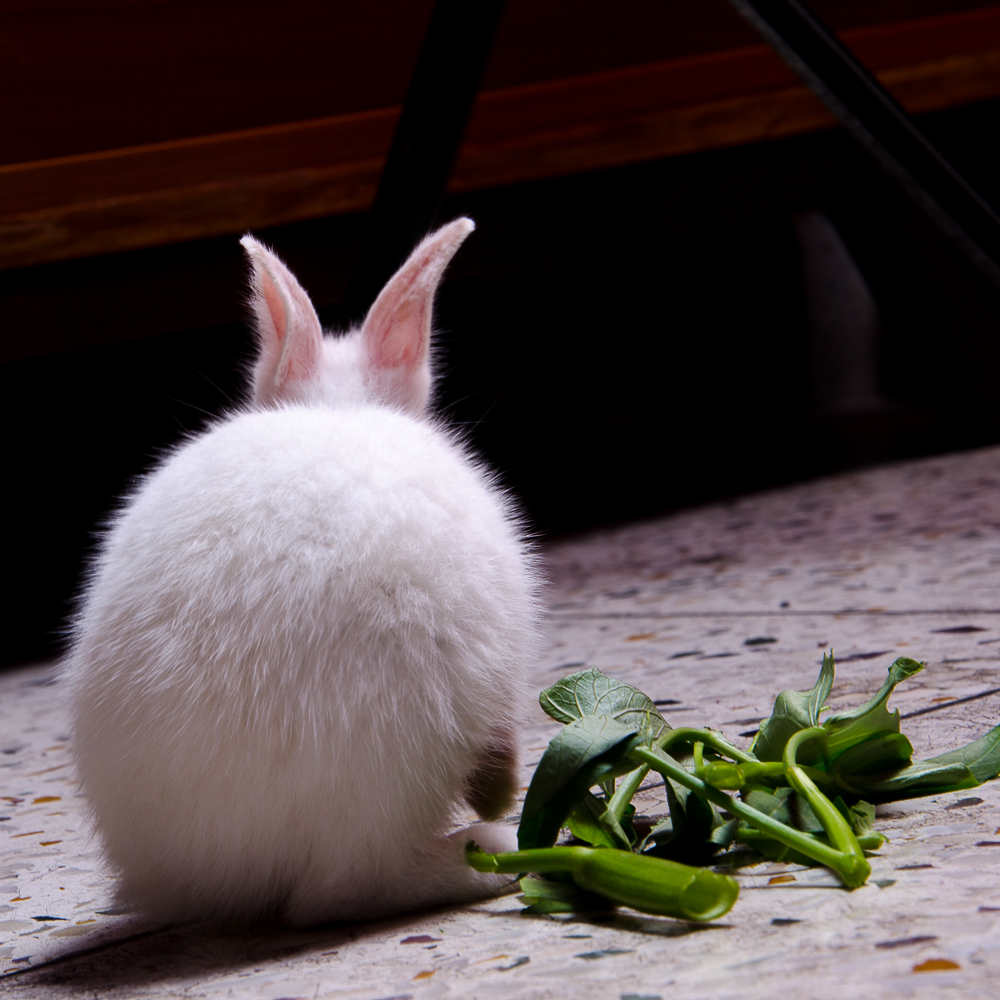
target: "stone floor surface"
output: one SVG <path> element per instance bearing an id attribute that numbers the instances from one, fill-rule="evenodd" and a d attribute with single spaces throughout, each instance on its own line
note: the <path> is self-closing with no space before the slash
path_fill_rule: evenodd
<path id="1" fill-rule="evenodd" d="M 766 863 L 740 870 L 741 896 L 729 916 L 705 926 L 621 911 L 609 919 L 522 916 L 517 896 L 369 924 L 304 931 L 221 934 L 200 926 L 160 928 L 112 908 L 110 879 L 88 832 L 68 756 L 66 726 L 53 664 L 0 674 L 0 998 L 128 997 L 376 1000 L 602 998 L 645 1000 L 661 998 L 1000 997 L 1000 781 L 966 792 L 880 807 L 878 826 L 890 840 L 872 859 L 873 875 L 865 887 L 846 893 L 825 869 Z M 893 694 L 919 758 L 969 742 L 1000 720 L 1000 449 L 989 449 L 829 479 L 553 544 L 544 553 L 549 587 L 546 649 L 533 678 L 538 690 L 587 664 L 645 689 L 675 724 L 711 725 L 745 747 L 779 690 L 811 686 L 824 648 L 838 654 L 833 708 L 856 704 L 879 687 L 893 658 L 904 653 L 928 665 Z M 527 726 L 524 783 L 557 726 L 536 709 Z M 650 782 L 639 807 L 650 816 L 666 811 L 662 788 Z"/>

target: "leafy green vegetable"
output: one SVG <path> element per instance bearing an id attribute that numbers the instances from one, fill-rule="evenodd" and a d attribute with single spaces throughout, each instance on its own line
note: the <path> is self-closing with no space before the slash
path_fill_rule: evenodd
<path id="1" fill-rule="evenodd" d="M 811 823 L 805 827 L 793 818 L 790 800 L 794 798 L 796 793 L 790 786 L 771 790 L 755 789 L 744 795 L 744 800 L 752 807 L 764 814 L 786 825 L 808 830 L 815 832 L 822 829 L 822 825 L 810 814 Z"/>
<path id="2" fill-rule="evenodd" d="M 539 699 L 542 708 L 551 718 L 564 723 L 571 723 L 586 716 L 600 716 L 609 717 L 640 732 L 648 731 L 653 740 L 670 728 L 649 697 L 633 686 L 604 674 L 596 668 L 567 676 L 543 692 Z"/>
<path id="3" fill-rule="evenodd" d="M 924 669 L 924 664 L 907 657 L 899 657 L 888 667 L 888 676 L 880 690 L 865 703 L 857 708 L 829 717 L 825 723 L 834 732 L 839 730 L 843 724 L 853 722 L 871 715 L 881 708 L 884 708 L 889 696 L 897 684 Z M 899 718 L 898 710 L 891 714 L 898 725 Z M 832 670 L 833 660 L 832 652 L 829 658 Z M 899 729 L 897 724 L 890 727 Z M 891 728 L 887 725 L 879 728 Z"/>
<path id="4" fill-rule="evenodd" d="M 653 913 L 706 921 L 728 911 L 736 897 L 736 883 L 692 865 L 705 865 L 735 841 L 753 848 L 756 853 L 729 852 L 724 864 L 761 855 L 775 860 L 825 864 L 851 889 L 863 884 L 871 869 L 864 852 L 878 849 L 886 839 L 875 830 L 875 803 L 971 788 L 1000 774 L 1000 725 L 966 746 L 924 761 L 913 761 L 911 743 L 900 731 L 900 715 L 886 706 L 895 686 L 924 667 L 908 657 L 895 660 L 881 689 L 863 705 L 820 721 L 835 678 L 833 653 L 825 656 L 817 681 L 807 692 L 782 691 L 770 718 L 763 721 L 750 752 L 741 751 L 712 729 L 670 728 L 644 693 L 593 668 L 567 677 L 541 694 L 542 708 L 566 727 L 554 737 L 538 765 L 526 797 L 518 833 L 520 851 L 495 856 L 468 850 L 468 862 L 481 871 L 548 873 L 546 878 L 524 878 L 521 885 L 531 913 L 571 912 L 622 903 Z M 632 824 L 632 800 L 651 770 L 663 775 L 670 813 L 638 843 Z M 567 825 L 572 835 L 590 847 L 552 846 Z"/>
<path id="5" fill-rule="evenodd" d="M 589 789 L 603 780 L 634 769 L 637 765 L 625 759 L 631 748 L 642 741 L 637 730 L 621 723 L 613 718 L 587 715 L 569 724 L 551 741 L 536 769 L 525 798 L 517 838 L 521 850 L 550 846 L 555 843 L 561 828 L 577 803 Z"/>
<path id="6" fill-rule="evenodd" d="M 832 846 L 817 838 L 777 821 L 755 809 L 737 797 L 730 797 L 724 792 L 708 785 L 692 774 L 667 755 L 657 750 L 639 746 L 631 752 L 633 757 L 647 763 L 666 777 L 686 786 L 719 807 L 745 822 L 751 827 L 796 850 L 811 859 L 832 868 L 844 879 L 845 872 L 851 879 L 856 865 L 844 861 L 843 850 L 837 845 Z"/>

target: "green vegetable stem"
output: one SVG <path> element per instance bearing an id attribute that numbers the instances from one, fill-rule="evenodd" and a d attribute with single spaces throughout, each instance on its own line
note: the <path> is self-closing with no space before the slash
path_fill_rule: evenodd
<path id="1" fill-rule="evenodd" d="M 759 811 L 741 800 L 707 784 L 661 751 L 640 747 L 632 750 L 632 759 L 648 764 L 664 776 L 684 786 L 760 831 L 767 833 L 771 838 L 834 870 L 849 888 L 853 888 L 863 883 L 864 878 L 857 882 L 859 867 L 852 857 L 845 859 L 845 853 L 837 847 L 825 843 L 806 833 L 786 825 Z"/>
<path id="2" fill-rule="evenodd" d="M 467 862 L 478 871 L 514 874 L 528 872 L 545 873 L 568 872 L 579 888 L 643 912 L 695 921 L 713 920 L 729 912 L 738 895 L 738 883 L 728 876 L 674 862 L 610 848 L 568 847 L 552 847 L 488 855 L 471 842 L 466 849 Z"/>
<path id="3" fill-rule="evenodd" d="M 856 888 L 865 882 L 870 873 L 871 869 L 850 826 L 839 810 L 818 788 L 796 761 L 797 748 L 810 739 L 819 738 L 825 746 L 828 731 L 821 727 L 814 727 L 796 732 L 788 741 L 784 749 L 783 762 L 787 779 L 796 792 L 807 800 L 813 812 L 822 825 L 831 843 L 842 855 L 836 864 L 830 864 L 849 888 Z"/>

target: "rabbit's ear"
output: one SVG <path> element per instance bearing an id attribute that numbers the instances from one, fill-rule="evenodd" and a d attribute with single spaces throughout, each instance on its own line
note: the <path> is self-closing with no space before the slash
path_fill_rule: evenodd
<path id="1" fill-rule="evenodd" d="M 410 412 L 421 413 L 429 401 L 431 380 L 429 346 L 434 295 L 445 268 L 462 243 L 475 227 L 470 219 L 460 218 L 425 238 L 382 290 L 369 312 L 362 327 L 362 341 L 367 371 L 385 400 Z"/>
<path id="2" fill-rule="evenodd" d="M 312 381 L 318 372 L 322 350 L 322 328 L 310 299 L 295 277 L 275 254 L 248 234 L 240 241 L 253 268 L 250 303 L 256 320 L 258 355 L 253 367 L 253 391 L 255 402 L 265 405 L 298 397 L 303 384 Z"/>

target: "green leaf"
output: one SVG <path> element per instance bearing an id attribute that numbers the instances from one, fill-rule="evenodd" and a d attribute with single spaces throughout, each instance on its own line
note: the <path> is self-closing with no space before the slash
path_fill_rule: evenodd
<path id="1" fill-rule="evenodd" d="M 932 761 L 915 761 L 905 767 L 880 773 L 851 776 L 846 790 L 877 803 L 882 803 L 967 789 L 977 787 L 980 783 L 966 765 L 961 763 L 936 763 Z M 840 780 L 842 788 L 848 784 L 845 778 Z"/>
<path id="2" fill-rule="evenodd" d="M 923 664 L 906 657 L 900 657 L 889 667 L 887 679 L 880 690 L 865 704 L 853 710 L 835 715 L 826 719 L 822 726 L 829 732 L 827 746 L 831 761 L 851 747 L 875 736 L 891 733 L 900 733 L 900 716 L 898 710 L 888 711 L 886 704 L 891 692 L 898 683 L 923 669 Z M 804 757 L 801 762 L 809 762 Z"/>
<path id="3" fill-rule="evenodd" d="M 634 805 L 630 803 L 626 807 L 620 821 L 620 827 L 627 839 L 631 849 L 636 847 L 638 838 L 632 821 L 636 814 L 636 809 Z M 607 811 L 601 819 L 614 821 L 613 814 L 609 817 Z"/>
<path id="4" fill-rule="evenodd" d="M 651 830 L 648 838 L 655 846 L 647 850 L 649 854 L 685 864 L 703 864 L 723 847 L 728 845 L 714 836 L 725 824 L 719 811 L 715 806 L 687 788 L 668 779 L 665 784 L 670 817 Z"/>
<path id="5" fill-rule="evenodd" d="M 749 805 L 785 825 L 809 833 L 823 833 L 823 826 L 812 810 L 807 800 L 800 796 L 790 787 L 780 787 L 770 792 L 756 789 L 743 796 L 743 800 Z"/>
<path id="6" fill-rule="evenodd" d="M 672 817 L 668 815 L 663 818 L 650 829 L 646 836 L 638 846 L 638 853 L 645 853 L 650 844 L 656 845 L 659 840 L 664 844 L 668 843 L 673 829 Z"/>
<path id="7" fill-rule="evenodd" d="M 855 776 L 882 772 L 895 767 L 903 766 L 912 759 L 913 748 L 907 737 L 900 733 L 884 733 L 870 738 L 843 751 L 832 763 L 832 772 L 836 775 L 844 776 L 850 784 Z"/>
<path id="8" fill-rule="evenodd" d="M 884 706 L 894 687 L 903 680 L 923 670 L 924 664 L 907 657 L 899 657 L 888 667 L 888 676 L 881 689 L 863 705 L 855 709 L 832 716 L 826 720 L 825 725 L 837 727 L 843 722 L 859 719 Z"/>
<path id="9" fill-rule="evenodd" d="M 934 763 L 948 765 L 955 763 L 965 764 L 980 783 L 997 777 L 1000 772 L 1000 724 L 969 745 L 929 759 L 926 763 L 930 764 Z"/>
<path id="10" fill-rule="evenodd" d="M 824 705 L 832 687 L 834 676 L 834 659 L 831 655 L 824 655 L 821 669 L 815 684 L 808 692 L 785 690 L 778 695 L 771 716 L 760 725 L 760 730 L 751 748 L 751 752 L 761 761 L 780 761 L 788 741 L 795 732 L 817 726 L 819 714 Z M 802 756 L 803 762 L 808 762 L 808 757 Z"/>
<path id="11" fill-rule="evenodd" d="M 628 760 L 627 755 L 635 746 L 643 742 L 635 727 L 629 727 L 608 717 L 585 716 L 568 725 L 553 738 L 538 765 L 525 798 L 518 833 L 519 846 L 522 850 L 553 845 L 573 808 L 589 789 L 602 780 L 634 770 L 638 765 Z"/>
<path id="12" fill-rule="evenodd" d="M 790 787 L 776 788 L 771 792 L 759 789 L 755 789 L 743 795 L 743 799 L 747 804 L 768 816 L 788 826 L 793 826 L 791 815 L 789 800 L 795 793 Z"/>
<path id="13" fill-rule="evenodd" d="M 614 836 L 603 828 L 599 820 L 605 810 L 605 804 L 590 792 L 586 792 L 570 813 L 566 824 L 574 837 L 591 845 L 611 848 L 624 846 L 617 842 Z"/>
<path id="14" fill-rule="evenodd" d="M 913 761 L 903 767 L 887 768 L 879 772 L 857 774 L 853 773 L 839 775 L 841 785 L 848 784 L 850 791 L 881 803 L 969 789 L 997 776 L 1000 771 L 1000 725 L 968 745 L 924 761 Z M 861 744 L 856 750 L 862 750 L 867 744 Z M 834 768 L 841 763 L 839 758 Z"/>
<path id="15" fill-rule="evenodd" d="M 823 835 L 824 829 L 822 824 L 813 812 L 807 800 L 790 787 L 780 787 L 770 792 L 756 789 L 743 796 L 747 804 L 785 825 L 813 835 Z M 735 839 L 750 846 L 769 860 L 809 866 L 814 866 L 817 862 L 808 856 L 755 829 L 748 824 L 742 822 L 736 832 Z"/>
<path id="16" fill-rule="evenodd" d="M 733 842 L 740 821 L 735 818 L 722 824 L 714 829 L 708 839 L 710 843 L 717 846 L 721 850 L 728 849 Z"/>
<path id="17" fill-rule="evenodd" d="M 574 837 L 593 846 L 608 847 L 625 850 L 631 850 L 637 839 L 629 818 L 635 813 L 635 807 L 629 803 L 623 812 L 623 816 L 620 822 L 609 810 L 606 802 L 587 792 L 572 810 L 565 825 L 569 828 Z"/>
<path id="18" fill-rule="evenodd" d="M 674 832 L 674 841 L 685 841 L 694 846 L 707 840 L 715 828 L 722 824 L 721 816 L 715 806 L 687 788 L 673 783 L 668 780 L 666 788 Z"/>
<path id="19" fill-rule="evenodd" d="M 855 833 L 860 836 L 873 833 L 876 814 L 875 806 L 865 801 L 860 801 L 848 809 L 850 822 Z"/>
<path id="20" fill-rule="evenodd" d="M 649 731 L 649 738 L 654 739 L 671 728 L 662 717 L 651 699 L 635 687 L 606 675 L 596 668 L 569 675 L 541 693 L 539 700 L 542 708 L 553 719 L 565 723 L 571 723 L 588 715 L 610 717 L 640 732 Z"/>

